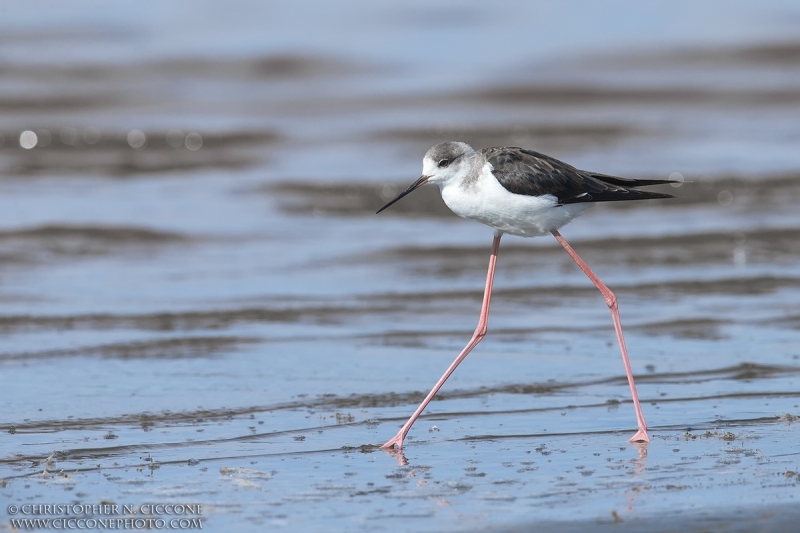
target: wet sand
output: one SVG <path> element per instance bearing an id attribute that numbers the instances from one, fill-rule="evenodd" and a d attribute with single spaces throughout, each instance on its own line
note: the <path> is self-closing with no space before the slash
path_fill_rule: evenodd
<path id="1" fill-rule="evenodd" d="M 4 382 L 0 399 L 0 529 L 11 529 L 9 505 L 32 503 L 203 504 L 203 529 L 314 531 L 794 531 L 800 476 L 800 227 L 799 76 L 795 5 L 775 1 L 765 8 L 712 3 L 719 24 L 697 26 L 701 12 L 629 5 L 636 29 L 606 12 L 577 17 L 566 7 L 533 10 L 528 3 L 511 3 L 526 15 L 502 22 L 477 3 L 454 16 L 424 3 L 317 10 L 247 4 L 247 18 L 204 4 L 185 21 L 170 11 L 156 21 L 139 12 L 96 13 L 87 5 L 48 9 L 29 17 L 10 4 L 0 16 L 0 366 Z M 491 230 L 453 216 L 433 188 L 420 190 L 377 217 L 374 211 L 418 177 L 421 157 L 431 144 L 456 138 L 478 146 L 522 145 L 598 172 L 645 178 L 683 177 L 682 185 L 655 187 L 676 199 L 596 206 L 561 232 L 618 296 L 629 351 L 653 442 L 648 446 L 627 444 L 636 423 L 611 321 L 601 296 L 553 239 L 503 238 L 487 337 L 444 386 L 410 433 L 403 454 L 378 450 L 397 430 L 468 339 L 477 320 L 491 238 Z M 456 45 L 470 51 L 469 61 L 439 61 L 430 52 L 452 53 Z M 541 21 L 537 34 L 518 41 L 528 19 Z M 23 149 L 20 133 L 35 131 L 38 145 Z M 478 28 L 488 37 L 479 47 L 471 37 Z M 570 19 L 575 25 L 558 32 L 554 21 Z M 585 33 L 589 19 L 608 31 Z"/>

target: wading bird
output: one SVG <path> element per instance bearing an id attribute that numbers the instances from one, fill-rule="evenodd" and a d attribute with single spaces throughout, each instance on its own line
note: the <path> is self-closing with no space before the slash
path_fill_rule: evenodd
<path id="1" fill-rule="evenodd" d="M 413 424 L 447 379 L 486 334 L 493 279 L 500 240 L 504 233 L 525 237 L 535 237 L 551 233 L 603 295 L 611 313 L 635 408 L 638 430 L 629 442 L 649 442 L 646 424 L 640 405 L 623 336 L 616 296 L 599 279 L 559 233 L 559 229 L 597 202 L 669 198 L 673 195 L 637 190 L 636 187 L 672 183 L 672 180 L 652 180 L 628 179 L 579 170 L 554 158 L 529 150 L 513 147 L 500 147 L 475 150 L 464 142 L 444 142 L 429 149 L 423 159 L 423 174 L 419 179 L 378 211 L 379 213 L 424 184 L 436 184 L 446 205 L 458 216 L 486 224 L 495 230 L 482 306 L 477 327 L 471 339 L 395 437 L 381 447 L 402 449 L 403 442 Z"/>

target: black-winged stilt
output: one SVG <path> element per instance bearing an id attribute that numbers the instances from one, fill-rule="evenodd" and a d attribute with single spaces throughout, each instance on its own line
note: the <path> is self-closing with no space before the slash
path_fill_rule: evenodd
<path id="1" fill-rule="evenodd" d="M 471 339 L 395 437 L 381 447 L 402 449 L 404 440 L 412 425 L 447 379 L 486 334 L 492 286 L 500 240 L 504 233 L 526 237 L 541 236 L 550 232 L 600 291 L 610 309 L 636 413 L 638 430 L 629 442 L 649 442 L 646 424 L 640 405 L 623 336 L 616 296 L 600 280 L 557 231 L 596 202 L 669 198 L 673 195 L 636 190 L 635 187 L 671 183 L 671 180 L 646 180 L 621 178 L 579 170 L 561 161 L 533 151 L 514 147 L 500 147 L 475 150 L 464 142 L 445 142 L 428 149 L 423 160 L 423 175 L 409 187 L 380 209 L 379 213 L 422 185 L 430 183 L 438 185 L 445 204 L 458 216 L 478 221 L 495 229 L 484 295 L 478 325 Z"/>

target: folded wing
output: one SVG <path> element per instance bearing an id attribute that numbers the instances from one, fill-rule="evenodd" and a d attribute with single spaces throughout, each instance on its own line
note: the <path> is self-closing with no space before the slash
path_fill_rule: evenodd
<path id="1" fill-rule="evenodd" d="M 559 160 L 531 150 L 513 147 L 487 148 L 481 151 L 493 168 L 493 174 L 501 185 L 510 192 L 521 195 L 534 196 L 554 195 L 561 205 L 575 203 L 670 198 L 674 195 L 637 190 L 635 187 L 672 183 L 672 180 L 648 180 L 623 178 L 579 170 Z"/>

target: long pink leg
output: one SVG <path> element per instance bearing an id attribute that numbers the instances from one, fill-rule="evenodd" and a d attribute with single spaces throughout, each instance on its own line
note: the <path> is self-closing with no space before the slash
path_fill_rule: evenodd
<path id="1" fill-rule="evenodd" d="M 607 304 L 610 309 L 628 380 L 636 413 L 638 428 L 637 432 L 629 441 L 650 443 L 647 433 L 647 428 L 638 397 L 623 335 L 619 314 L 617 299 L 613 292 L 604 284 L 600 280 L 565 240 L 557 230 L 552 230 L 552 234 L 583 271 L 600 291 L 604 297 Z"/>
<path id="2" fill-rule="evenodd" d="M 470 341 L 453 362 L 409 419 L 392 439 L 385 443 L 381 448 L 391 448 L 396 445 L 398 450 L 402 450 L 403 442 L 409 430 L 431 400 L 454 371 L 486 334 L 487 330 L 490 301 L 497 256 L 502 233 L 497 232 L 494 236 L 482 306 L 478 324 Z"/>

